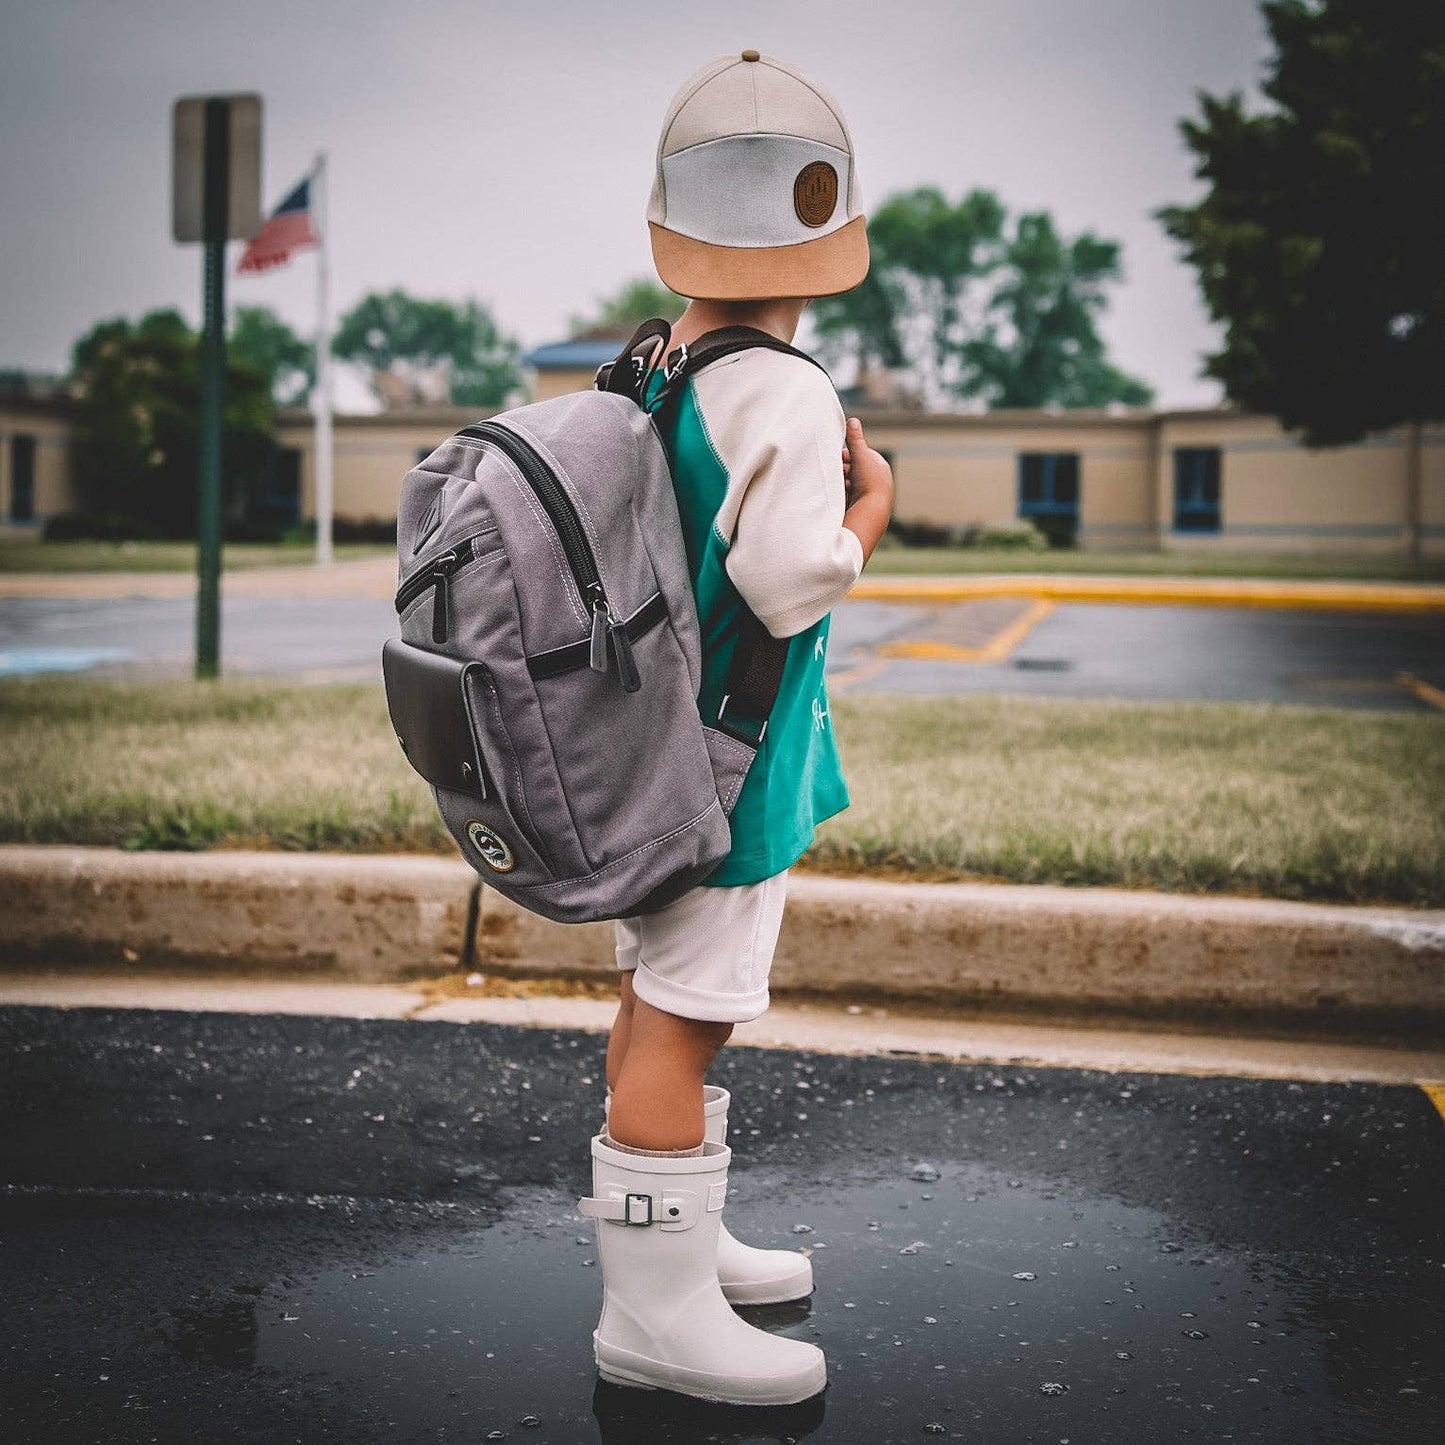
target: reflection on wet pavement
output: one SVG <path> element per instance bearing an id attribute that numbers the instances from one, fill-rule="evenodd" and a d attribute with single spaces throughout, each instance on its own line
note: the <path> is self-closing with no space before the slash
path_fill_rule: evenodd
<path id="1" fill-rule="evenodd" d="M 1005 1418 L 1022 1436 L 1083 1414 L 1127 1439 L 1204 1429 L 1277 1438 L 1298 1409 L 1329 1405 L 1323 1322 L 1313 1317 L 1307 1293 L 1287 1272 L 1237 1253 L 1170 1239 L 1169 1221 L 1152 1211 L 1072 1198 L 1029 1181 L 954 1168 L 931 1189 L 906 1181 L 837 1181 L 828 1194 L 798 1196 L 789 1213 L 808 1225 L 820 1290 L 809 1306 L 749 1310 L 752 1323 L 825 1346 L 831 1381 L 810 1431 L 829 1423 L 831 1439 L 883 1440 L 941 1425 L 940 1434 L 973 1439 Z M 292 1289 L 271 1289 L 257 1302 L 256 1365 L 329 1381 L 370 1418 L 398 1410 L 397 1399 L 425 1404 L 408 1427 L 505 1429 L 533 1413 L 560 1438 L 581 1439 L 595 1379 L 588 1343 L 599 1297 L 594 1242 L 562 1198 L 546 1195 L 514 1200 L 506 1218 L 442 1252 L 417 1255 L 370 1270 L 330 1269 Z M 675 1411 L 679 1430 L 707 1423 L 715 1410 L 613 1387 L 599 1394 L 604 1440 L 623 1439 L 640 1411 L 657 1432 Z M 786 1245 L 790 1230 L 773 1228 L 766 1243 Z M 758 1412 L 732 1411 L 752 1431 Z M 780 1411 L 796 1438 L 800 1416 Z"/>

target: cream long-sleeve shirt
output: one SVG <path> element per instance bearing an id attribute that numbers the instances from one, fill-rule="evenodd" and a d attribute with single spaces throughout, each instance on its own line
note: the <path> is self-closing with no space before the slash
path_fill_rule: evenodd
<path id="1" fill-rule="evenodd" d="M 801 358 L 759 348 L 707 365 L 691 379 L 703 427 L 729 481 L 713 526 L 728 549 L 725 568 L 736 589 L 774 637 L 788 637 L 808 629 L 843 599 L 864 568 L 860 539 L 841 523 L 847 505 L 841 456 L 846 422 L 835 390 L 825 373 Z"/>

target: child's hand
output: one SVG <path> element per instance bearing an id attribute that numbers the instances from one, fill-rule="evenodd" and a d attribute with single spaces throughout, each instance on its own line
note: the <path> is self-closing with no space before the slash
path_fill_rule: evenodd
<path id="1" fill-rule="evenodd" d="M 845 439 L 842 455 L 847 501 L 850 506 L 865 496 L 877 495 L 877 500 L 891 510 L 893 494 L 893 481 L 891 467 L 883 455 L 868 445 L 859 418 L 849 417 L 846 422 Z"/>
<path id="2" fill-rule="evenodd" d="M 859 418 L 848 416 L 842 453 L 847 505 L 843 524 L 859 537 L 866 562 L 886 529 L 893 506 L 894 488 L 891 466 L 883 455 L 868 445 Z"/>

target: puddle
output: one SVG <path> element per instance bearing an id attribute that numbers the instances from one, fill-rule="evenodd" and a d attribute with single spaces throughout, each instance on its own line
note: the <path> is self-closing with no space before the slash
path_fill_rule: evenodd
<path id="1" fill-rule="evenodd" d="M 0 650 L 0 677 L 86 671 L 100 666 L 122 662 L 131 658 L 133 654 L 128 649 L 108 648 L 20 647 Z"/>
<path id="2" fill-rule="evenodd" d="M 267 1287 L 252 1301 L 254 1365 L 343 1394 L 351 1408 L 409 1438 L 433 1431 L 439 1438 L 637 1441 L 894 1440 L 924 1435 L 974 1439 L 1300 1439 L 1332 1409 L 1329 1326 L 1312 1314 L 1312 1290 L 1280 1269 L 1179 1236 L 1164 1216 L 979 1170 L 945 1168 L 941 1180 L 863 1181 L 779 1208 L 756 1177 L 728 1210 L 733 1229 L 757 1244 L 811 1247 L 818 1288 L 810 1304 L 746 1311 L 755 1324 L 822 1345 L 830 1362 L 830 1389 L 804 1412 L 730 1411 L 666 1396 L 597 1386 L 590 1346 L 602 1286 L 591 1229 L 559 1194 L 520 1194 L 504 1220 L 447 1246 L 366 1268 L 333 1268 L 287 1287 Z M 223 1355 L 247 1335 L 231 1313 L 218 1321 Z"/>

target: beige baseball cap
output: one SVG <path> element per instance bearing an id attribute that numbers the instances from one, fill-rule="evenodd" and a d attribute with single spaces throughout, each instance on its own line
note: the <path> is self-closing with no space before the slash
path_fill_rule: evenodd
<path id="1" fill-rule="evenodd" d="M 753 49 L 713 61 L 682 85 L 667 113 L 658 147 L 655 180 L 647 211 L 654 260 L 660 278 L 678 294 L 695 298 L 736 300 L 837 294 L 857 286 L 868 272 L 869 250 L 850 136 L 838 102 L 794 67 Z"/>

